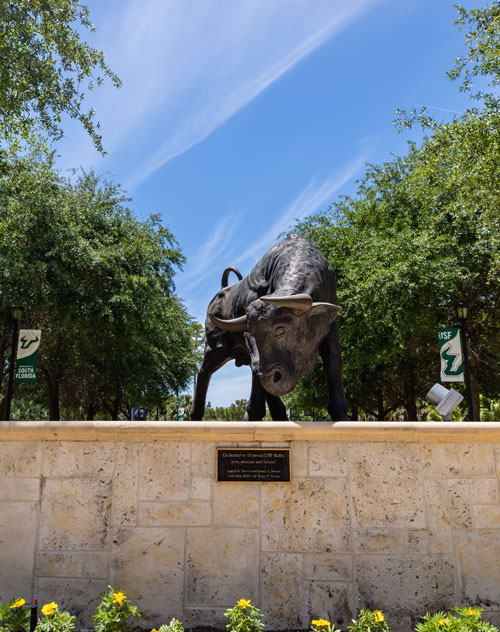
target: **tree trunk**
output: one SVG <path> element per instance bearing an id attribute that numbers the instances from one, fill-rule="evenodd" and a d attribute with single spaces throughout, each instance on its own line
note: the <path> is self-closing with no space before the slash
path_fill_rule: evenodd
<path id="1" fill-rule="evenodd" d="M 86 407 L 86 411 L 85 416 L 87 421 L 91 421 L 94 420 L 95 415 L 97 411 L 97 406 L 90 404 Z"/>
<path id="2" fill-rule="evenodd" d="M 2 399 L 0 403 L 0 420 L 5 420 L 7 405 L 7 393 Z M 12 386 L 12 400 L 14 400 L 15 395 L 20 385 L 19 383 L 14 382 Z"/>
<path id="3" fill-rule="evenodd" d="M 377 393 L 377 420 L 380 421 L 384 421 L 385 419 L 385 414 L 384 405 L 383 394 L 382 390 L 378 390 Z"/>
<path id="4" fill-rule="evenodd" d="M 479 359 L 475 353 L 469 353 L 470 372 L 470 376 L 472 400 L 474 418 L 469 421 L 480 421 L 480 399 L 479 376 Z"/>
<path id="5" fill-rule="evenodd" d="M 351 407 L 351 412 L 350 419 L 353 421 L 358 421 L 359 409 L 357 404 L 353 404 Z"/>
<path id="6" fill-rule="evenodd" d="M 417 421 L 416 393 L 414 369 L 413 363 L 409 360 L 407 367 L 405 385 L 405 389 L 406 401 L 405 406 L 407 414 L 407 419 L 410 421 Z"/>
<path id="7" fill-rule="evenodd" d="M 49 419 L 52 421 L 59 421 L 60 419 L 59 387 L 59 382 L 57 377 L 52 375 L 48 372 L 46 372 L 47 382 L 49 394 Z"/>
<path id="8" fill-rule="evenodd" d="M 120 403 L 120 399 L 117 397 L 113 400 L 112 404 L 111 415 L 112 420 L 118 420 Z"/>
<path id="9" fill-rule="evenodd" d="M 5 359 L 4 361 L 5 356 L 6 346 L 6 338 L 2 337 L 0 345 L 0 358 L 2 363 L 0 373 L 0 394 L 3 384 L 3 375 L 4 375 L 3 371 L 5 364 Z M 3 419 L 3 415 L 1 418 Z"/>

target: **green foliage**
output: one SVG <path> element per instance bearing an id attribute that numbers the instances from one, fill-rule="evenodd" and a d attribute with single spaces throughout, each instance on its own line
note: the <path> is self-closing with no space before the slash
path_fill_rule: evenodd
<path id="1" fill-rule="evenodd" d="M 371 610 L 367 608 L 363 608 L 358 614 L 357 618 L 352 620 L 352 621 L 348 626 L 348 632 L 390 632 L 390 629 L 381 610 Z"/>
<path id="2" fill-rule="evenodd" d="M 74 631 L 76 618 L 67 611 L 59 611 L 58 605 L 53 602 L 42 607 L 41 615 L 38 620 L 35 630 L 35 632 L 70 632 Z"/>
<path id="3" fill-rule="evenodd" d="M 461 30 L 468 25 L 470 29 L 466 35 L 465 44 L 468 48 L 467 54 L 457 57 L 452 70 L 447 74 L 451 80 L 463 79 L 460 89 L 464 91 L 471 91 L 474 79 L 479 76 L 486 77 L 490 82 L 492 86 L 498 86 L 500 82 L 500 6 L 499 2 L 493 2 L 490 6 L 482 8 L 469 10 L 457 5 L 458 17 L 454 24 Z M 491 98 L 498 105 L 498 100 L 490 93 L 486 95 L 480 92 L 473 96 L 478 99 Z"/>
<path id="4" fill-rule="evenodd" d="M 19 598 L 18 599 L 14 599 L 7 603 L 0 602 L 0 632 L 29 632 L 30 618 L 30 610 L 23 607 L 25 603 L 25 599 Z"/>
<path id="5" fill-rule="evenodd" d="M 37 402 L 28 396 L 12 401 L 11 416 L 11 420 L 16 421 L 44 421 L 49 420 L 49 412 L 47 407 Z"/>
<path id="6" fill-rule="evenodd" d="M 227 632 L 261 632 L 264 628 L 264 624 L 261 620 L 262 614 L 260 610 L 251 604 L 250 600 L 240 599 L 234 607 L 227 610 L 223 615 L 229 619 L 229 622 L 226 627 Z"/>
<path id="7" fill-rule="evenodd" d="M 93 619 L 96 632 L 122 632 L 127 629 L 128 622 L 131 617 L 138 618 L 142 615 L 136 606 L 130 604 L 125 594 L 120 591 L 116 591 L 110 586 L 108 586 L 108 591 L 101 594 L 101 601 L 97 607 Z"/>
<path id="8" fill-rule="evenodd" d="M 152 632 L 184 632 L 184 628 L 182 624 L 179 620 L 173 618 L 168 625 L 163 625 L 157 630 L 153 628 Z"/>
<path id="9" fill-rule="evenodd" d="M 175 292 L 173 277 L 176 269 L 183 265 L 184 258 L 171 232 L 155 215 L 144 221 L 137 220 L 126 206 L 127 200 L 118 188 L 92 173 L 76 174 L 73 180 L 62 178 L 49 161 L 26 158 L 12 161 L 12 167 L 0 180 L 0 268 L 4 272 L 0 280 L 0 356 L 8 355 L 12 329 L 11 310 L 13 306 L 24 306 L 22 327 L 43 329 L 38 365 L 41 383 L 38 389 L 23 384 L 14 394 L 18 404 L 23 393 L 40 404 L 49 403 L 50 419 L 60 419 L 62 409 L 65 416 L 92 419 L 98 414 L 117 419 L 119 412 L 128 416 L 131 405 L 160 404 L 168 394 L 186 386 L 196 367 L 190 330 L 191 320 Z"/>
<path id="10" fill-rule="evenodd" d="M 496 421 L 500 420 L 500 399 L 490 399 L 485 397 L 481 397 L 481 421 Z"/>
<path id="11" fill-rule="evenodd" d="M 452 612 L 456 612 L 459 616 L 449 612 L 439 612 L 433 615 L 427 614 L 422 618 L 422 622 L 418 623 L 415 628 L 416 632 L 498 632 L 494 626 L 482 620 L 481 615 L 483 609 L 467 607 L 468 608 L 454 608 Z"/>
<path id="12" fill-rule="evenodd" d="M 82 29 L 95 30 L 89 18 L 88 8 L 77 0 L 11 0 L 0 4 L 0 145 L 5 143 L 18 148 L 24 142 L 35 143 L 42 138 L 58 140 L 63 135 L 62 118 L 66 115 L 79 121 L 90 135 L 96 148 L 103 153 L 102 142 L 98 124 L 94 122 L 94 109 L 84 110 L 85 91 L 91 91 L 108 77 L 117 88 L 122 82 L 107 66 L 102 53 L 81 40 L 80 33 Z"/>
<path id="13" fill-rule="evenodd" d="M 429 405 L 427 409 L 427 421 L 433 421 L 438 422 L 442 421 L 442 415 L 438 412 L 437 412 L 435 406 Z M 464 413 L 461 413 L 459 408 L 456 408 L 451 415 L 451 421 L 455 421 L 457 422 L 461 421 L 465 421 Z M 481 415 L 481 420 L 484 420 L 482 416 Z"/>

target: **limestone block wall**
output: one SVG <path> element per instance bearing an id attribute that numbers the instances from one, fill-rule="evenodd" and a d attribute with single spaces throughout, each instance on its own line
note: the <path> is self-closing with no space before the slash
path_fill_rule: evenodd
<path id="1" fill-rule="evenodd" d="M 412 620 L 426 611 L 471 604 L 485 607 L 490 621 L 500 624 L 500 423 L 347 423 L 103 422 L 83 423 L 21 422 L 0 424 L 0 599 L 37 597 L 40 603 L 54 601 L 78 615 L 80 627 L 89 627 L 99 593 L 110 584 L 126 592 L 145 614 L 140 625 L 149 630 L 177 617 L 187 626 L 225 626 L 223 612 L 241 597 L 249 599 L 265 612 L 268 629 L 307 629 L 312 618 L 325 617 L 344 629 L 361 604 L 384 610 L 394 631 L 412 629 Z M 219 483 L 215 481 L 216 447 L 291 447 L 292 483 Z"/>

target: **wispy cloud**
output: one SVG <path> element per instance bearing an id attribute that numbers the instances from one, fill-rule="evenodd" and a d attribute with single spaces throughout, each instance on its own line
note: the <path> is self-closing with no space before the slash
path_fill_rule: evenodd
<path id="1" fill-rule="evenodd" d="M 248 259 L 255 261 L 275 242 L 278 235 L 290 227 L 295 220 L 300 220 L 318 210 L 327 203 L 331 202 L 333 197 L 338 190 L 359 172 L 369 157 L 369 150 L 364 150 L 355 160 L 350 163 L 339 173 L 332 174 L 320 184 L 313 179 L 284 210 L 274 224 L 240 255 L 236 263 Z"/>
<path id="2" fill-rule="evenodd" d="M 96 45 L 104 50 L 109 64 L 123 78 L 124 86 L 120 91 L 106 89 L 94 100 L 105 135 L 105 143 L 112 164 L 113 156 L 127 157 L 129 164 L 128 188 L 138 185 L 168 161 L 203 140 L 298 62 L 380 0 L 311 0 L 307 2 L 290 2 L 286 0 L 206 0 L 199 2 L 148 0 L 147 6 L 138 2 L 118 3 L 108 22 L 101 25 Z M 66 153 L 73 153 L 79 163 L 97 157 L 82 134 L 82 140 L 66 148 Z"/>
<path id="3" fill-rule="evenodd" d="M 222 270 L 229 264 L 238 266 L 245 276 L 256 262 L 276 241 L 279 235 L 288 229 L 296 219 L 300 220 L 332 202 L 336 194 L 345 184 L 358 175 L 369 158 L 375 141 L 368 140 L 363 143 L 365 147 L 356 158 L 347 164 L 340 172 L 335 172 L 319 183 L 317 178 L 311 180 L 297 196 L 279 213 L 273 223 L 250 244 L 246 239 L 246 235 L 255 235 L 255 223 L 242 213 L 234 215 L 229 211 L 215 226 L 211 232 L 192 257 L 188 257 L 188 263 L 185 270 L 177 276 L 176 283 L 178 291 L 185 299 L 188 310 L 199 322 L 203 322 L 208 303 L 219 287 Z"/>
<path id="4" fill-rule="evenodd" d="M 220 257 L 221 252 L 227 251 L 228 247 L 233 241 L 233 236 L 240 222 L 239 215 L 228 214 L 217 223 L 212 232 L 205 241 L 198 249 L 196 254 L 188 260 L 188 263 L 185 271 L 179 275 L 179 281 L 182 285 L 184 292 L 189 292 L 214 272 L 214 264 Z"/>
<path id="5" fill-rule="evenodd" d="M 449 113 L 460 115 L 461 115 L 465 112 L 462 111 L 454 110 L 431 105 L 419 104 L 414 104 L 414 107 L 424 107 L 429 110 L 434 110 Z"/>

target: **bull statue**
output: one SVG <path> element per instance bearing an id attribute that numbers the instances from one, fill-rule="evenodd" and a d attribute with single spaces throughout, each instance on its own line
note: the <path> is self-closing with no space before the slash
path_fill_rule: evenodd
<path id="1" fill-rule="evenodd" d="M 224 271 L 220 290 L 211 301 L 207 311 L 204 359 L 198 373 L 193 403 L 190 414 L 192 420 L 201 420 L 204 413 L 207 390 L 212 374 L 230 360 L 235 360 L 236 366 L 250 365 L 252 373 L 252 387 L 244 420 L 261 420 L 265 416 L 266 400 L 273 420 L 286 420 L 286 409 L 280 397 L 293 389 L 300 377 L 313 369 L 319 353 L 322 359 L 329 392 L 328 411 L 333 420 L 346 420 L 347 406 L 343 388 L 338 324 L 335 320 L 340 308 L 337 304 L 335 275 L 332 267 L 317 247 L 301 236 L 292 234 L 269 250 L 258 262 L 248 276 L 243 278 L 236 268 L 230 267 Z M 228 278 L 231 271 L 238 275 L 238 282 L 228 287 Z"/>

